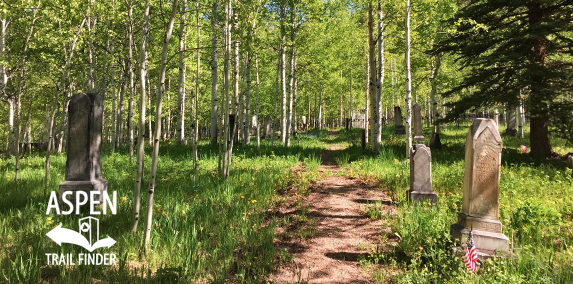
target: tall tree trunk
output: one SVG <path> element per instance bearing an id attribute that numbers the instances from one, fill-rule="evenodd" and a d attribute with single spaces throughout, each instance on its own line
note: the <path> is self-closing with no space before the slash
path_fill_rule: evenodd
<path id="1" fill-rule="evenodd" d="M 196 179 L 198 164 L 198 156 L 197 147 L 199 123 L 198 118 L 198 103 L 199 89 L 200 67 L 200 36 L 199 13 L 199 0 L 197 0 L 196 4 L 196 8 L 197 40 L 197 67 L 196 71 L 195 92 L 195 111 L 194 109 L 195 117 L 195 122 L 193 123 L 194 127 L 193 144 L 193 178 L 194 186 L 196 183 Z"/>
<path id="2" fill-rule="evenodd" d="M 217 34 L 216 17 L 211 17 L 212 35 L 212 44 L 211 81 L 212 85 L 211 102 L 211 117 L 210 134 L 211 144 L 216 146 L 217 142 L 217 135 L 218 101 L 218 78 L 217 71 L 218 73 L 217 58 Z M 212 15 L 216 15 L 218 8 L 217 0 L 214 0 L 212 7 Z"/>
<path id="3" fill-rule="evenodd" d="M 251 88 L 251 56 L 252 58 L 251 52 L 247 52 L 246 57 L 246 95 L 245 110 L 245 114 L 243 136 L 243 146 L 250 144 L 250 110 Z"/>
<path id="4" fill-rule="evenodd" d="M 281 141 L 284 145 L 286 142 L 287 127 L 286 106 L 287 102 L 286 91 L 286 78 L 285 45 L 285 26 L 284 22 L 285 14 L 285 7 L 281 4 L 280 19 L 281 38 L 280 41 L 280 65 L 281 73 L 280 77 L 281 83 L 281 94 L 282 98 L 281 109 Z"/>
<path id="5" fill-rule="evenodd" d="M 375 51 L 376 45 L 374 28 L 373 6 L 370 2 L 368 12 L 368 33 L 369 55 L 370 62 L 369 65 L 370 69 L 369 72 L 370 80 L 369 84 L 370 90 L 369 89 L 370 97 L 370 112 L 371 116 L 370 123 L 372 131 L 372 142 L 371 140 L 372 153 L 377 154 L 380 146 L 377 142 L 375 131 L 376 126 L 378 118 L 376 116 L 376 104 L 377 106 L 376 92 L 375 88 L 377 83 L 376 64 L 376 58 Z"/>
<path id="6" fill-rule="evenodd" d="M 163 43 L 162 54 L 160 65 L 159 82 L 159 86 L 157 94 L 156 115 L 156 126 L 152 161 L 148 191 L 147 206 L 146 227 L 144 241 L 145 247 L 149 243 L 152 225 L 153 204 L 153 200 L 155 188 L 155 184 L 157 169 L 159 146 L 161 135 L 161 121 L 162 99 L 163 93 L 165 89 L 165 77 L 167 61 L 167 54 L 169 42 L 172 32 L 175 18 L 178 8 L 178 0 L 173 0 L 172 8 L 169 22 Z"/>
<path id="7" fill-rule="evenodd" d="M 323 95 L 324 91 L 321 86 L 321 90 L 319 104 L 318 121 L 318 129 L 321 130 L 322 130 L 323 123 L 322 118 L 322 109 Z"/>
<path id="8" fill-rule="evenodd" d="M 352 85 L 352 63 L 350 63 L 350 102 L 349 117 L 351 120 L 352 122 L 353 114 L 353 102 Z M 352 125 L 351 126 L 352 128 Z"/>
<path id="9" fill-rule="evenodd" d="M 140 192 L 144 177 L 144 140 L 146 108 L 146 63 L 146 49 L 149 33 L 149 20 L 150 0 L 146 0 L 143 23 L 140 56 L 140 64 L 139 68 L 141 96 L 140 95 L 138 130 L 137 163 L 136 181 L 134 186 L 133 201 L 133 211 L 131 231 L 134 232 L 137 230 L 140 214 L 141 195 Z"/>
<path id="10" fill-rule="evenodd" d="M 291 19 L 292 23 L 291 38 L 291 50 L 289 66 L 289 74 L 288 97 L 288 114 L 287 118 L 286 139 L 286 146 L 290 148 L 290 140 L 292 124 L 293 108 L 293 92 L 294 72 L 295 50 L 295 38 L 296 34 L 295 27 L 296 29 L 294 18 L 294 7 L 291 7 Z"/>
<path id="11" fill-rule="evenodd" d="M 118 112 L 117 116 L 116 127 L 116 148 L 118 148 L 122 146 L 123 138 L 123 127 L 124 121 L 123 117 L 124 101 L 124 95 L 126 90 L 127 78 L 126 79 L 127 75 L 125 72 L 124 74 L 119 95 L 118 108 L 117 112 Z"/>
<path id="12" fill-rule="evenodd" d="M 343 87 L 343 74 L 342 69 L 341 67 L 340 74 L 340 83 L 341 81 L 340 88 L 340 117 L 338 123 L 338 125 L 339 127 L 343 127 L 343 123 L 344 117 L 343 113 L 344 109 L 343 104 L 343 92 L 344 94 Z"/>
<path id="13" fill-rule="evenodd" d="M 129 71 L 129 86 L 130 96 L 128 104 L 128 121 L 129 143 L 129 147 L 130 163 L 133 163 L 134 149 L 134 127 L 133 120 L 135 92 L 135 81 L 134 83 L 135 75 L 135 71 L 133 65 L 134 60 L 133 57 L 133 49 L 134 45 L 133 38 L 133 14 L 132 16 L 133 7 L 134 6 L 130 5 L 128 13 L 129 19 L 129 24 L 128 28 L 129 30 L 128 45 L 129 43 L 128 53 L 129 57 L 127 66 Z"/>
<path id="14" fill-rule="evenodd" d="M 177 123 L 177 127 L 176 131 L 177 135 L 177 141 L 178 145 L 181 145 L 184 139 L 185 135 L 184 127 L 185 107 L 185 67 L 183 59 L 184 59 L 183 53 L 185 49 L 185 37 L 184 33 L 185 27 L 185 18 L 186 0 L 182 0 L 182 7 L 180 11 L 179 43 L 179 65 L 178 88 L 178 104 Z"/>
<path id="15" fill-rule="evenodd" d="M 271 144 L 274 148 L 275 140 L 276 127 L 280 124 L 276 123 L 277 117 L 277 110 L 279 91 L 280 80 L 281 64 L 281 55 L 279 51 L 279 56 L 277 62 L 276 84 L 275 90 L 274 111 L 272 122 L 272 132 L 271 134 L 272 138 L 272 142 Z"/>
<path id="16" fill-rule="evenodd" d="M 14 180 L 17 185 L 18 180 L 19 170 L 20 146 L 20 142 L 21 122 L 21 93 L 19 93 L 17 97 L 16 104 L 16 126 L 15 145 L 15 175 Z"/>
<path id="17" fill-rule="evenodd" d="M 115 44 L 112 44 L 111 47 L 111 75 L 110 77 L 112 89 L 111 93 L 112 101 L 111 116 L 112 114 L 111 121 L 111 140 L 112 152 L 115 152 L 117 137 L 116 116 L 117 112 L 116 103 L 116 88 L 115 71 L 115 67 L 114 48 Z M 113 36 L 112 41 L 113 43 Z"/>
<path id="18" fill-rule="evenodd" d="M 410 149 L 412 145 L 411 124 L 412 120 L 411 106 L 412 102 L 411 93 L 411 76 L 410 53 L 410 0 L 407 0 L 406 9 L 406 53 L 405 57 L 406 71 L 406 134 L 407 138 L 406 149 L 406 157 L 409 157 Z"/>
<path id="19" fill-rule="evenodd" d="M 256 79 L 256 100 L 257 108 L 256 112 L 257 124 L 257 150 L 260 155 L 260 125 L 262 120 L 260 118 L 260 99 L 259 95 L 260 87 L 258 61 L 258 56 L 256 52 L 255 55 L 255 59 Z"/>
<path id="20" fill-rule="evenodd" d="M 223 102 L 224 108 L 224 112 L 222 116 L 223 136 L 223 141 L 220 142 L 223 144 L 222 173 L 223 178 L 227 178 L 229 173 L 228 174 L 229 165 L 228 167 L 229 159 L 229 144 L 231 136 L 229 132 L 233 130 L 230 127 L 229 117 L 230 111 L 229 101 L 230 81 L 230 72 L 231 40 L 230 17 L 232 6 L 232 0 L 225 1 L 225 14 L 224 37 L 224 45 L 225 49 L 224 56 L 224 98 Z"/>
<path id="21" fill-rule="evenodd" d="M 438 83 L 437 79 L 441 65 L 441 60 L 442 54 L 436 54 L 436 61 L 432 76 L 432 81 L 431 83 L 432 87 L 430 95 L 432 101 L 433 125 L 433 133 L 437 134 L 437 135 L 441 134 L 441 129 L 439 126 L 438 121 L 440 117 L 439 105 L 436 97 L 437 91 L 437 83 Z"/>
<path id="22" fill-rule="evenodd" d="M 364 119 L 365 139 L 365 143 L 368 143 L 369 135 L 369 93 L 370 89 L 369 82 L 369 78 L 370 62 L 369 57 L 370 55 L 367 51 L 366 54 L 367 58 L 366 63 L 366 80 L 365 101 L 365 114 Z"/>
<path id="23" fill-rule="evenodd" d="M 378 11 L 379 15 L 378 22 L 378 34 L 379 36 L 377 40 L 378 42 L 378 71 L 379 71 L 377 83 L 376 98 L 375 102 L 374 115 L 375 119 L 373 133 L 374 142 L 376 145 L 376 152 L 379 152 L 381 141 L 382 123 L 381 114 L 382 104 L 381 106 L 382 98 L 381 98 L 384 79 L 385 70 L 384 59 L 384 29 L 383 24 L 384 18 L 384 14 L 382 5 L 382 1 L 380 0 L 378 6 Z"/>
<path id="24" fill-rule="evenodd" d="M 294 72 L 293 70 L 294 76 L 293 74 L 294 80 L 293 95 L 294 99 L 292 113 L 293 114 L 292 133 L 294 133 L 294 135 L 297 135 L 297 111 L 296 113 L 297 105 L 297 94 L 298 88 L 297 67 L 297 62 L 296 51 L 295 49 L 294 62 Z"/>

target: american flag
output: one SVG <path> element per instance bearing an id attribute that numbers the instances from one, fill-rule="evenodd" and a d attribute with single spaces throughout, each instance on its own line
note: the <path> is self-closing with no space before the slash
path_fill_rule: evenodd
<path id="1" fill-rule="evenodd" d="M 468 234 L 466 251 L 463 257 L 462 257 L 466 266 L 470 272 L 474 272 L 476 269 L 476 264 L 478 260 L 477 250 L 474 243 L 473 238 L 471 231 Z"/>
<path id="2" fill-rule="evenodd" d="M 521 147 L 524 153 L 528 153 L 527 147 L 523 145 L 521 145 Z"/>

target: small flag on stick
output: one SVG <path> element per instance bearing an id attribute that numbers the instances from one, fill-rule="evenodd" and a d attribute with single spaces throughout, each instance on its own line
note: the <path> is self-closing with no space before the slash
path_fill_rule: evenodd
<path id="1" fill-rule="evenodd" d="M 472 232 L 470 231 L 468 235 L 466 251 L 463 257 L 462 257 L 466 266 L 470 272 L 474 272 L 476 269 L 476 264 L 478 260 L 477 250 L 474 243 L 473 238 Z"/>
<path id="2" fill-rule="evenodd" d="M 527 147 L 523 145 L 521 145 L 521 147 L 524 153 L 528 153 Z"/>

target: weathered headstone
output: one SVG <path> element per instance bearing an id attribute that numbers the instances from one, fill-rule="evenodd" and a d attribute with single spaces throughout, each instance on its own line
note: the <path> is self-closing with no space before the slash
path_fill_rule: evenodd
<path id="1" fill-rule="evenodd" d="M 423 131 L 423 126 L 421 112 L 421 107 L 419 103 L 415 103 L 414 105 L 413 103 L 413 111 L 414 139 L 414 143 L 418 143 L 423 144 L 424 140 Z"/>
<path id="2" fill-rule="evenodd" d="M 432 187 L 431 162 L 431 152 L 430 148 L 423 144 L 417 144 L 415 148 L 411 148 L 410 153 L 410 189 L 407 193 L 408 199 L 416 203 L 423 200 L 429 200 L 433 204 L 437 204 L 437 194 L 433 192 Z"/>
<path id="3" fill-rule="evenodd" d="M 508 119 L 507 124 L 506 134 L 511 136 L 515 136 L 517 132 L 516 128 L 516 117 L 515 112 L 508 111 L 507 115 Z"/>
<path id="4" fill-rule="evenodd" d="M 272 130 L 271 125 L 272 122 L 271 117 L 270 115 L 267 115 L 265 121 L 266 121 L 265 130 L 265 135 L 264 139 L 270 139 Z"/>
<path id="5" fill-rule="evenodd" d="M 499 220 L 499 191 L 502 142 L 498 129 L 493 120 L 489 119 L 477 118 L 474 122 L 467 136 L 466 141 L 464 188 L 462 203 L 462 212 L 458 216 L 458 223 L 451 225 L 451 234 L 453 238 L 465 242 L 468 233 L 471 229 L 478 252 L 487 255 L 492 255 L 497 250 L 505 253 L 509 252 L 509 239 L 502 232 L 502 224 Z"/>
<path id="6" fill-rule="evenodd" d="M 96 191 L 100 193 L 94 196 L 100 203 L 103 202 L 103 192 L 107 191 L 107 181 L 102 178 L 102 159 L 101 155 L 102 147 L 103 99 L 99 94 L 91 93 L 79 93 L 73 95 L 70 99 L 68 109 L 68 119 L 69 123 L 68 128 L 67 153 L 65 181 L 59 185 L 59 195 L 60 199 L 65 191 L 84 191 L 89 195 L 91 191 Z M 73 194 L 66 199 L 72 199 L 77 195 Z"/>
<path id="7" fill-rule="evenodd" d="M 395 133 L 396 134 L 406 134 L 405 127 L 403 126 L 402 119 L 401 108 L 398 106 L 397 105 L 394 109 L 394 113 L 395 113 L 394 117 Z"/>

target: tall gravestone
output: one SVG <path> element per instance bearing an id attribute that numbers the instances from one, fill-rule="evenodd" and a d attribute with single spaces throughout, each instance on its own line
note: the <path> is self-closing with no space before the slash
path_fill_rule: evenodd
<path id="1" fill-rule="evenodd" d="M 68 119 L 69 123 L 68 128 L 67 153 L 65 181 L 59 185 L 59 195 L 61 199 L 64 192 L 69 191 L 83 191 L 87 193 L 94 191 L 100 192 L 96 196 L 96 200 L 103 201 L 103 192 L 107 191 L 107 181 L 102 178 L 102 159 L 101 155 L 102 149 L 103 103 L 103 99 L 99 94 L 91 93 L 79 93 L 73 95 L 70 99 L 68 109 Z M 73 199 L 76 194 L 72 194 L 68 199 Z"/>
<path id="2" fill-rule="evenodd" d="M 451 225 L 451 234 L 454 239 L 459 239 L 462 243 L 466 240 L 468 232 L 472 230 L 473 237 L 478 252 L 492 255 L 494 251 L 509 252 L 509 239 L 502 232 L 502 224 L 499 220 L 499 190 L 502 144 L 501 136 L 495 123 L 492 119 L 477 118 L 474 122 L 466 138 L 464 188 L 462 204 L 462 212 L 458 216 L 458 223 Z"/>
<path id="3" fill-rule="evenodd" d="M 413 137 L 414 143 L 416 143 L 423 144 L 424 140 L 423 131 L 423 127 L 421 111 L 421 107 L 419 103 L 415 103 L 414 105 L 413 103 L 413 113 L 414 135 L 414 139 Z"/>
<path id="4" fill-rule="evenodd" d="M 435 204 L 437 203 L 437 194 L 432 190 L 431 157 L 431 152 L 430 148 L 423 144 L 418 144 L 410 150 L 410 189 L 407 194 L 408 199 L 416 203 L 423 200 L 428 200 Z"/>
<path id="5" fill-rule="evenodd" d="M 270 139 L 271 137 L 271 126 L 272 121 L 271 120 L 271 116 L 269 115 L 266 116 L 265 134 L 265 139 Z"/>
<path id="6" fill-rule="evenodd" d="M 517 132 L 516 127 L 516 117 L 515 112 L 513 112 L 509 111 L 508 113 L 507 111 L 507 120 L 508 118 L 507 125 L 506 134 L 511 136 L 515 136 Z"/>
<path id="7" fill-rule="evenodd" d="M 401 108 L 398 106 L 397 105 L 394 109 L 394 113 L 395 113 L 394 117 L 395 133 L 396 134 L 406 134 L 405 128 L 403 125 L 402 119 Z"/>

